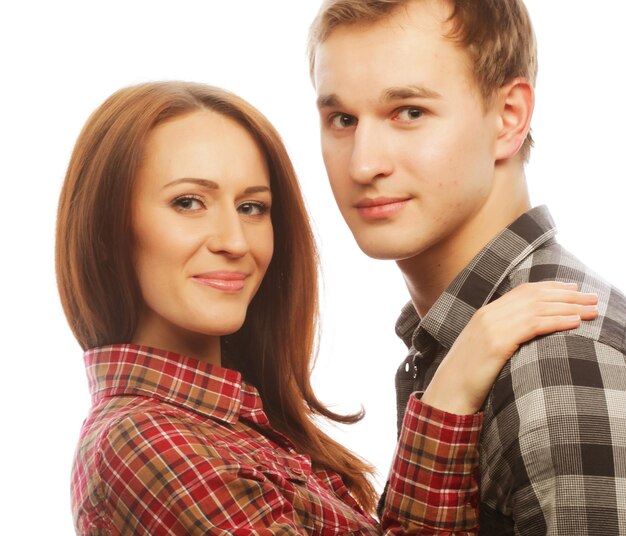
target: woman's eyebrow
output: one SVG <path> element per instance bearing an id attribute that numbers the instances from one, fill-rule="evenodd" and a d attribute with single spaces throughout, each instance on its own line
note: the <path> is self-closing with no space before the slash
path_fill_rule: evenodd
<path id="1" fill-rule="evenodd" d="M 182 183 L 190 183 L 202 186 L 208 189 L 219 189 L 219 185 L 214 181 L 206 179 L 194 178 L 190 178 L 184 177 L 172 181 L 164 185 L 161 189 L 165 189 Z"/>
<path id="2" fill-rule="evenodd" d="M 244 193 L 248 194 L 257 193 L 265 193 L 263 192 L 271 193 L 271 191 L 270 187 L 264 185 L 261 185 L 257 186 L 252 186 L 245 189 Z"/>
<path id="3" fill-rule="evenodd" d="M 182 183 L 189 183 L 201 186 L 207 189 L 215 190 L 219 189 L 219 184 L 213 180 L 197 178 L 185 177 L 183 178 L 176 179 L 164 185 L 161 189 L 164 189 L 172 187 Z M 270 187 L 263 185 L 259 185 L 257 186 L 251 186 L 245 189 L 243 193 L 249 194 L 266 192 L 271 193 Z"/>

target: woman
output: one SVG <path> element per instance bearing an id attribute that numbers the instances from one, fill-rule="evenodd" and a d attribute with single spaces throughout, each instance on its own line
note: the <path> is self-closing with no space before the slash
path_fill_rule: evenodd
<path id="1" fill-rule="evenodd" d="M 188 82 L 147 83 L 118 91 L 93 113 L 79 136 L 68 169 L 59 204 L 56 262 L 60 294 L 68 321 L 85 354 L 93 406 L 81 432 L 72 475 L 72 507 L 78 534 L 346 534 L 404 533 L 425 528 L 465 531 L 476 527 L 476 444 L 480 427 L 479 407 L 502 365 L 520 343 L 536 335 L 577 326 L 583 318 L 595 317 L 594 296 L 579 294 L 569 285 L 543 284 L 517 289 L 479 311 L 459 340 L 421 401 L 411 399 L 394 466 L 381 525 L 370 516 L 376 499 L 367 464 L 322 432 L 312 420 L 318 414 L 339 422 L 355 422 L 361 417 L 335 415 L 316 398 L 309 383 L 317 314 L 317 255 L 295 174 L 279 136 L 261 114 L 236 96 L 215 88 Z M 441 386 L 455 384 L 454 398 Z M 448 499 L 442 502 L 436 496 L 441 490 Z"/>

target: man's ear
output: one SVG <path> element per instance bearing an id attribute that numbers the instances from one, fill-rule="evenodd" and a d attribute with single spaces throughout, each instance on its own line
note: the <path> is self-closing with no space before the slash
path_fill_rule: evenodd
<path id="1" fill-rule="evenodd" d="M 512 158 L 518 153 L 526 138 L 530 128 L 530 124 L 534 107 L 534 89 L 528 80 L 520 77 L 513 80 L 500 88 L 497 92 L 495 104 L 498 108 L 499 118 L 499 132 L 496 141 L 496 160 L 500 160 Z"/>

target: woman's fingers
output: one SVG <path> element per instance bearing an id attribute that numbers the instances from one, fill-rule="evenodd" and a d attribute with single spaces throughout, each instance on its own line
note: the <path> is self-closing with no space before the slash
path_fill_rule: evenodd
<path id="1" fill-rule="evenodd" d="M 552 281 L 541 281 L 539 282 L 534 282 L 524 283 L 517 286 L 512 290 L 519 289 L 525 289 L 537 291 L 546 290 L 564 290 L 577 291 L 579 286 L 575 283 L 570 282 Z"/>
<path id="2" fill-rule="evenodd" d="M 536 320 L 535 327 L 532 332 L 528 332 L 528 336 L 526 340 L 520 341 L 521 344 L 538 336 L 550 334 L 556 332 L 569 330 L 579 327 L 583 320 L 580 315 L 572 315 L 570 316 L 549 316 L 541 317 Z"/>
<path id="3" fill-rule="evenodd" d="M 571 316 L 578 315 L 584 320 L 591 320 L 597 317 L 598 313 L 597 305 L 599 297 L 594 293 L 584 293 L 573 290 L 577 285 L 557 282 L 540 282 L 520 285 L 480 310 L 489 321 L 512 323 L 517 321 L 525 323 L 534 318 L 548 316 Z"/>
<path id="4" fill-rule="evenodd" d="M 506 360 L 516 351 L 520 344 L 527 342 L 535 337 L 577 328 L 582 321 L 593 320 L 598 316 L 598 296 L 593 293 L 582 293 L 575 290 L 576 284 L 556 282 L 542 282 L 520 285 L 493 302 L 477 311 L 468 325 L 468 334 L 473 332 L 480 334 L 476 338 L 484 340 L 484 347 L 494 357 Z"/>
<path id="5" fill-rule="evenodd" d="M 569 302 L 542 302 L 534 305 L 533 309 L 528 311 L 528 314 L 536 317 L 555 316 L 572 316 L 577 315 L 584 319 L 594 319 L 598 314 L 598 309 L 597 305 L 585 305 Z"/>
<path id="6" fill-rule="evenodd" d="M 456 413 L 470 413 L 478 410 L 486 397 L 492 384 L 502 367 L 521 345 L 536 337 L 577 328 L 584 320 L 592 320 L 598 316 L 598 298 L 596 294 L 578 292 L 576 283 L 544 282 L 522 284 L 477 311 L 459 336 L 440 366 L 422 399 L 435 407 Z"/>
<path id="7" fill-rule="evenodd" d="M 585 293 L 571 290 L 555 289 L 545 289 L 540 300 L 547 302 L 559 302 L 583 305 L 595 305 L 598 301 L 598 296 L 594 293 Z"/>
<path id="8" fill-rule="evenodd" d="M 497 301 L 504 300 L 508 301 L 521 299 L 533 302 L 550 302 L 555 301 L 560 302 L 575 303 L 583 305 L 592 305 L 597 303 L 598 299 L 597 294 L 580 292 L 577 289 L 577 285 L 573 283 L 564 283 L 553 281 L 548 282 L 541 282 L 521 284 L 510 291 Z"/>
<path id="9" fill-rule="evenodd" d="M 598 317 L 599 313 L 599 311 L 598 307 L 594 305 L 595 306 L 585 306 L 582 308 L 582 312 L 580 312 L 580 316 L 582 320 L 592 320 Z"/>

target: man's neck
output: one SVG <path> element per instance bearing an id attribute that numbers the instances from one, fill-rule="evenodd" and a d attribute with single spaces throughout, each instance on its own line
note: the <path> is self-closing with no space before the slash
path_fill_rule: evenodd
<path id="1" fill-rule="evenodd" d="M 500 177 L 496 176 L 496 185 L 492 194 L 477 213 L 450 236 L 414 257 L 396 261 L 403 275 L 414 306 L 419 315 L 423 318 L 441 295 L 457 276 L 484 247 L 504 229 L 531 208 L 523 170 L 516 176 L 505 178 L 506 170 L 500 169 Z"/>

